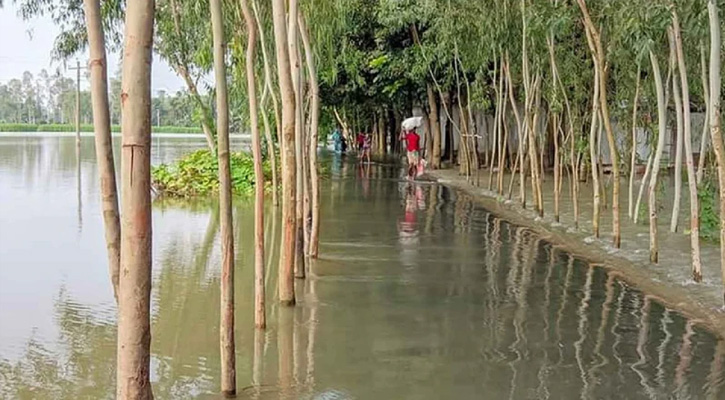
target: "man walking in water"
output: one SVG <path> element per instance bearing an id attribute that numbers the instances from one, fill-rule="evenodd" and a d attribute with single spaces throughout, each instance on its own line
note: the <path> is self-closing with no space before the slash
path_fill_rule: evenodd
<path id="1" fill-rule="evenodd" d="M 401 139 L 406 142 L 407 153 L 408 167 L 408 178 L 412 180 L 416 177 L 419 162 L 420 146 L 420 138 L 418 134 L 413 130 L 408 130 L 403 132 Z"/>

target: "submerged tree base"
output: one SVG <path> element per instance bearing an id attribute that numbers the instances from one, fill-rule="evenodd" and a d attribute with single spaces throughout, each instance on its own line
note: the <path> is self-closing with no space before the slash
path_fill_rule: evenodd
<path id="1" fill-rule="evenodd" d="M 459 176 L 455 169 L 428 171 L 431 179 L 469 194 L 488 211 L 516 225 L 526 227 L 539 234 L 555 246 L 563 248 L 580 258 L 615 272 L 625 281 L 663 302 L 666 306 L 699 320 L 705 326 L 716 332 L 725 332 L 725 315 L 721 312 L 723 299 L 719 274 L 719 253 L 713 243 L 703 243 L 703 283 L 696 285 L 691 284 L 695 278 L 687 264 L 682 265 L 682 260 L 687 260 L 689 255 L 689 239 L 687 235 L 675 234 L 661 228 L 660 234 L 666 246 L 659 248 L 659 265 L 650 264 L 647 246 L 647 227 L 623 220 L 623 227 L 627 235 L 623 235 L 622 249 L 614 249 L 610 244 L 608 235 L 603 239 L 593 239 L 591 227 L 588 223 L 582 223 L 580 229 L 574 229 L 572 215 L 565 213 L 561 215 L 562 223 L 553 223 L 553 217 L 537 218 L 533 207 L 522 209 L 517 201 L 509 201 L 493 192 L 470 185 L 463 176 Z M 582 215 L 591 215 L 591 204 L 582 201 Z M 552 198 L 544 197 L 545 209 L 550 209 Z M 602 225 L 603 231 L 607 233 L 611 225 Z M 664 227 L 670 221 L 662 221 Z M 550 192 L 546 186 L 544 193 Z M 590 185 L 585 190 L 592 190 Z"/>
<path id="2" fill-rule="evenodd" d="M 218 158 L 207 149 L 196 151 L 185 156 L 173 164 L 162 164 L 152 169 L 153 188 L 162 196 L 181 198 L 208 196 L 218 193 L 219 188 L 218 171 Z M 254 170 L 254 161 L 250 153 L 238 152 L 232 152 L 230 156 L 231 166 L 232 191 L 234 195 L 246 196 L 251 194 L 255 185 Z M 265 160 L 263 167 L 265 179 L 272 175 L 269 163 Z"/>

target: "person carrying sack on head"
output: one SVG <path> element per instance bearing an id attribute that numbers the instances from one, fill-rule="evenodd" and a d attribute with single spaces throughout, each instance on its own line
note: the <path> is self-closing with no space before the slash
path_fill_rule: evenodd
<path id="1" fill-rule="evenodd" d="M 414 179 L 417 174 L 420 157 L 420 136 L 413 130 L 404 130 L 402 136 L 402 140 L 406 142 L 407 157 L 408 163 L 408 172 L 407 170 L 408 179 Z"/>

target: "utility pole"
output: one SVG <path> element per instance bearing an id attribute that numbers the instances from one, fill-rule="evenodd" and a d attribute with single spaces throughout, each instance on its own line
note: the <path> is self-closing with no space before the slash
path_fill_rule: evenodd
<path id="1" fill-rule="evenodd" d="M 81 143 L 80 134 L 80 103 L 81 105 L 80 98 L 80 72 L 82 69 L 86 69 L 86 67 L 80 67 L 80 61 L 77 60 L 76 68 L 70 67 L 71 70 L 76 70 L 77 74 L 76 85 L 76 113 L 75 117 L 76 137 L 76 146 L 80 148 L 80 141 Z"/>

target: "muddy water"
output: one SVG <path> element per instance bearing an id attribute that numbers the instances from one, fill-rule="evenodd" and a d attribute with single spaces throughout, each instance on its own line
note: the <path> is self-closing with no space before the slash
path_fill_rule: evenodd
<path id="1" fill-rule="evenodd" d="M 590 265 L 545 242 L 526 229 L 511 225 L 473 204 L 464 194 L 431 184 L 410 185 L 400 181 L 396 168 L 375 165 L 367 169 L 332 159 L 331 176 L 323 185 L 322 259 L 311 265 L 311 278 L 298 284 L 299 306 L 294 309 L 270 309 L 268 332 L 256 335 L 252 327 L 252 217 L 250 204 L 238 200 L 235 211 L 238 240 L 237 318 L 238 380 L 242 398 L 371 399 L 524 398 L 725 398 L 725 342 L 594 265 Z M 80 165 L 76 164 L 74 138 L 0 138 L 0 399 L 40 399 L 113 398 L 115 351 L 115 307 L 107 276 L 92 144 L 84 140 Z M 219 273 L 218 213 L 210 203 L 157 202 L 154 207 L 154 264 L 152 372 L 157 399 L 216 398 L 219 382 L 218 318 Z M 203 143 L 203 139 L 168 138 L 154 140 L 154 163 L 170 160 Z M 279 216 L 269 209 L 266 233 L 270 241 L 279 233 Z M 271 305 L 276 285 L 274 273 L 268 276 Z M 267 249 L 276 258 L 278 242 Z"/>

